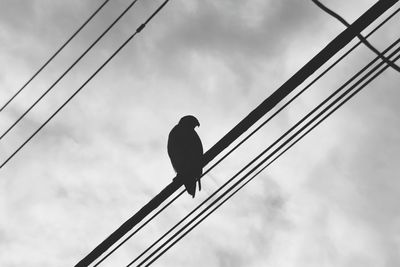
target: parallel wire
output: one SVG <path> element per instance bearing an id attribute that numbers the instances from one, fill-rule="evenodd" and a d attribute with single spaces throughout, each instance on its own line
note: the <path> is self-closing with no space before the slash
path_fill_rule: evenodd
<path id="1" fill-rule="evenodd" d="M 352 47 L 345 53 L 320 74 L 315 78 L 306 86 L 275 112 L 267 119 L 231 149 L 202 174 L 201 178 L 207 174 L 238 148 L 252 136 L 257 132 L 285 108 L 303 93 L 323 76 L 328 72 L 348 55 L 363 42 L 360 41 Z M 183 190 L 153 215 L 137 229 L 127 236 L 124 240 L 111 250 L 98 262 L 93 266 L 96 267 L 105 260 L 137 233 L 139 231 L 156 217 L 164 210 L 183 194 L 187 191 L 184 188 Z M 365 38 L 369 37 L 373 34 L 391 19 L 400 12 L 400 8 L 398 8 L 384 20 L 378 25 L 369 33 L 367 34 Z M 140 255 L 143 255 L 152 248 L 149 248 Z M 133 264 L 139 257 L 132 262 Z M 227 183 L 222 186 L 225 187 Z"/>
<path id="2" fill-rule="evenodd" d="M 367 46 L 367 47 L 377 55 L 386 63 L 395 70 L 399 72 L 400 72 L 400 67 L 398 66 L 394 63 L 389 60 L 372 45 L 365 39 L 361 33 L 356 36 Z M 347 27 L 351 26 L 350 25 L 345 19 L 338 14 L 333 11 L 319 1 L 317 0 L 310 0 L 314 3 L 320 8 L 324 11 L 338 20 Z"/>
<path id="3" fill-rule="evenodd" d="M 299 141 L 321 123 L 334 112 L 361 90 L 390 66 L 386 65 L 382 69 L 366 82 L 358 89 L 354 92 L 341 103 L 325 116 L 317 123 L 313 127 L 308 130 L 302 135 L 294 142 L 279 154 L 270 162 L 253 175 L 253 176 L 244 183 L 230 195 L 220 203 L 192 227 L 176 240 L 166 249 L 162 252 L 147 265 L 145 266 L 149 266 L 162 255 L 170 248 L 185 236 L 199 224 L 210 215 L 223 204 L 239 191 L 257 176 L 269 166 L 276 160 L 291 148 Z M 394 62 L 398 60 L 400 56 L 397 56 Z"/>
<path id="4" fill-rule="evenodd" d="M 0 140 L 6 136 L 27 114 L 29 112 L 51 91 L 54 87 L 60 81 L 64 78 L 66 74 L 68 74 L 83 57 L 101 40 L 118 21 L 125 15 L 138 0 L 134 0 L 129 5 L 107 28 L 85 51 L 80 55 L 54 83 L 29 107 L 22 115 L 20 115 L 18 119 L 0 136 Z"/>
<path id="5" fill-rule="evenodd" d="M 118 54 L 137 34 L 143 30 L 143 29 L 153 18 L 170 0 L 165 0 L 157 9 L 144 23 L 140 25 L 134 33 L 114 52 L 95 72 L 72 94 L 45 122 L 21 145 L 0 165 L 0 169 L 6 165 L 25 145 L 50 121 L 54 118 L 55 115 L 59 112 L 79 93 L 98 73 Z M 136 0 L 132 3 L 134 3 L 138 0 Z"/>
<path id="6" fill-rule="evenodd" d="M 228 193 L 259 168 L 275 154 L 294 139 L 298 135 L 313 123 L 317 119 L 325 113 L 363 81 L 372 74 L 374 75 L 364 83 L 349 96 L 326 115 L 316 124 L 302 135 L 293 143 L 282 152 L 269 163 L 258 171 L 247 181 L 213 209 L 197 222 L 154 258 L 145 266 L 149 266 L 153 263 L 187 234 L 195 228 L 199 224 L 235 194 L 249 182 L 259 174 L 300 140 L 334 112 L 355 95 L 390 66 L 381 62 L 364 76 L 361 80 L 356 83 L 347 90 L 299 130 L 276 149 L 253 168 L 244 176 L 228 189 L 220 196 L 211 203 L 194 218 L 186 224 L 176 233 L 166 241 L 149 256 L 137 266 L 141 266 L 172 240 L 186 228 L 220 200 Z M 398 47 L 389 57 L 389 58 L 396 54 L 400 51 Z M 382 66 L 384 64 L 384 67 L 374 74 L 372 73 Z M 400 58 L 400 55 L 395 58 L 394 62 Z M 127 266 L 131 266 L 133 262 L 132 262 Z M 400 41 L 398 40 L 396 44 Z M 310 112 L 306 117 L 311 113 Z"/>
<path id="7" fill-rule="evenodd" d="M 25 88 L 45 67 L 64 49 L 87 24 L 91 21 L 93 17 L 97 15 L 97 13 L 111 0 L 105 0 L 95 11 L 69 38 L 49 59 L 42 65 L 24 85 L 0 108 L 0 112 L 4 110 Z"/>

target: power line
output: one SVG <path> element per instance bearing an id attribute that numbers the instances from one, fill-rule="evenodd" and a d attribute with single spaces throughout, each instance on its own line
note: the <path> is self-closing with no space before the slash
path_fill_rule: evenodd
<path id="1" fill-rule="evenodd" d="M 107 28 L 85 51 L 80 55 L 54 83 L 29 107 L 9 128 L 0 136 L 0 140 L 10 132 L 26 115 L 29 112 L 52 90 L 65 75 L 69 73 L 69 71 L 73 69 L 76 64 L 101 40 L 118 21 L 125 15 L 138 0 L 134 0 Z M 138 29 L 139 31 L 142 29 Z"/>
<path id="2" fill-rule="evenodd" d="M 137 266 L 141 266 L 180 233 L 220 200 L 228 193 L 237 186 L 266 162 L 275 154 L 294 139 L 298 135 L 308 127 L 316 120 L 331 108 L 372 74 L 374 75 L 370 78 L 348 97 L 326 115 L 322 119 L 299 138 L 270 162 L 260 170 L 246 182 L 219 204 L 212 210 L 197 222 L 188 230 L 170 245 L 148 263 L 146 266 L 150 265 L 180 240 L 188 233 L 235 194 L 249 182 L 253 179 L 266 168 L 307 134 L 328 117 L 351 98 L 361 90 L 385 70 L 390 66 L 386 65 L 381 69 L 379 71 L 378 69 L 385 63 L 381 62 L 347 90 L 319 113 L 276 149 L 253 168 L 243 177 L 228 189 L 219 197 L 212 202 L 207 208 L 202 211 L 194 218 L 186 224 L 176 233 L 166 241 L 150 255 Z M 291 128 L 292 129 L 312 113 L 318 108 L 322 106 L 322 102 L 318 107 L 309 113 L 304 118 Z M 397 54 L 400 50 L 398 47 L 389 57 Z M 400 39 L 398 39 L 395 44 L 399 43 Z M 400 56 L 396 56 L 395 61 L 400 57 Z M 265 153 L 265 149 L 259 156 Z M 337 91 L 328 98 L 330 99 Z M 377 69 L 378 73 L 373 74 Z M 327 103 L 328 99 L 323 102 Z M 362 70 L 366 70 L 365 66 Z M 291 131 L 290 129 L 285 135 Z M 131 266 L 132 262 L 127 266 Z"/>
<path id="3" fill-rule="evenodd" d="M 153 263 L 167 251 L 185 236 L 203 221 L 223 204 L 228 200 L 251 181 L 263 171 L 288 150 L 299 141 L 312 130 L 318 125 L 324 121 L 329 115 L 346 102 L 353 96 L 359 92 L 362 89 L 371 81 L 377 76 L 383 72 L 384 70 L 388 68 L 388 64 L 383 69 L 361 87 L 338 106 L 337 108 L 332 111 L 306 132 L 301 136 L 293 143 L 283 151 L 269 163 L 257 172 L 248 180 L 243 184 L 224 200 L 220 203 L 199 221 L 184 233 L 176 240 L 159 254 L 150 262 L 145 266 L 149 266 Z M 399 59 L 399 56 L 398 56 L 395 61 Z"/>
<path id="4" fill-rule="evenodd" d="M 228 182 L 223 185 L 215 192 L 195 209 L 187 216 L 179 222 L 164 235 L 162 236 L 164 237 L 168 234 L 174 229 L 183 221 L 192 214 L 201 206 L 212 197 L 216 194 L 231 181 L 235 178 L 242 172 L 256 161 L 273 147 L 285 138 L 289 134 L 306 120 L 314 113 L 341 91 L 348 85 L 356 78 L 366 70 L 380 58 L 377 57 L 363 68 L 356 74 L 338 89 L 316 107 L 286 132 L 272 144 L 249 163 L 234 176 Z M 255 167 L 253 169 L 246 177 L 249 175 L 266 161 L 270 158 L 290 141 L 319 117 L 350 91 L 354 89 L 359 84 L 380 67 L 384 63 L 380 63 L 379 65 L 375 67 L 365 75 L 362 79 L 358 81 L 353 85 L 342 95 L 338 97 L 335 101 L 322 111 L 314 118 L 304 126 L 292 137 L 283 144 L 265 159 Z M 138 265 L 140 266 L 146 261 L 154 255 L 155 253 L 182 231 L 182 229 L 167 241 L 158 249 L 149 256 Z M 400 42 L 400 38 L 385 50 L 386 53 L 388 51 Z M 159 239 L 150 246 L 149 249 L 146 249 L 146 252 L 161 240 Z M 231 190 L 236 185 L 240 183 L 238 182 L 224 193 L 224 194 Z M 202 214 L 199 214 L 195 219 L 185 225 L 184 228 L 192 222 Z M 399 47 L 395 52 L 390 55 L 390 57 L 397 53 L 400 49 Z M 138 257 L 128 265 L 129 266 L 136 261 Z M 216 200 L 212 203 L 215 203 L 219 200 Z M 205 213 L 205 210 L 201 212 L 201 213 Z M 245 179 L 246 178 L 242 178 L 241 181 Z M 144 254 L 143 252 L 139 257 Z"/>
<path id="5" fill-rule="evenodd" d="M 120 51 L 124 47 L 136 36 L 136 34 L 140 33 L 144 28 L 150 21 L 165 5 L 169 0 L 166 0 L 144 23 L 140 25 L 137 29 L 118 49 L 98 68 L 79 88 L 59 107 L 40 127 L 21 145 L 0 165 L 0 169 L 6 165 L 12 157 L 13 158 L 39 131 L 47 124 L 47 123 L 71 101 L 90 81 L 110 62 Z M 134 3 L 138 0 L 136 0 L 132 3 Z"/>
<path id="6" fill-rule="evenodd" d="M 352 47 L 345 53 L 320 74 L 315 78 L 306 86 L 299 92 L 281 107 L 242 140 L 231 149 L 227 153 L 204 172 L 201 178 L 207 174 L 232 153 L 252 136 L 257 132 L 285 108 L 303 93 L 317 81 L 335 66 L 341 61 L 363 42 L 360 41 Z M 152 216 L 136 230 L 130 234 L 120 243 L 110 251 L 98 262 L 93 266 L 95 267 L 97 266 L 110 256 L 131 238 L 140 230 L 157 216 L 170 205 L 179 197 L 186 191 L 184 189 L 161 209 L 156 213 Z M 400 8 L 398 8 L 370 32 L 366 36 L 367 39 L 369 37 L 379 29 L 399 12 Z M 144 254 L 153 247 L 150 247 L 141 254 Z M 139 254 L 138 258 L 141 256 Z M 137 260 L 135 258 L 134 262 Z"/>
<path id="7" fill-rule="evenodd" d="M 70 42 L 92 19 L 110 0 L 105 0 L 95 11 L 69 38 L 49 59 L 42 65 L 22 87 L 0 108 L 0 112 L 4 110 L 10 103 L 12 101 L 18 96 L 33 79 L 51 62 Z"/>
<path id="8" fill-rule="evenodd" d="M 271 95 L 267 98 L 204 154 L 203 167 L 205 166 L 230 145 L 241 135 L 245 132 L 256 122 L 273 108 L 324 64 L 333 56 L 353 39 L 357 34 L 368 26 L 376 19 L 397 2 L 399 0 L 381 0 L 376 3 L 355 21 L 351 26 L 346 29 L 335 38 L 315 56 L 281 86 Z M 168 185 L 137 212 L 127 220 L 104 240 L 91 252 L 84 258 L 85 262 L 89 264 L 93 262 L 117 242 L 134 227 L 138 224 L 154 210 L 160 206 L 169 197 L 183 185 L 178 181 L 173 181 Z"/>
<path id="9" fill-rule="evenodd" d="M 399 72 L 400 72 L 400 67 L 395 64 L 382 55 L 377 49 L 366 40 L 361 33 L 357 35 L 357 36 L 367 47 L 377 55 L 386 63 L 394 69 Z M 338 14 L 336 13 L 318 0 L 310 0 L 314 3 L 320 8 L 324 11 L 338 20 L 347 27 L 351 26 L 350 25 L 345 19 Z"/>
<path id="10" fill-rule="evenodd" d="M 307 90 L 316 82 L 340 62 L 356 48 L 363 42 L 361 40 L 356 44 L 334 62 L 320 74 L 315 78 L 306 86 L 275 112 L 248 135 L 236 145 L 227 153 L 220 159 L 209 168 L 203 175 L 204 176 L 233 152 L 252 136 L 257 132 L 285 108 Z M 379 29 L 397 14 L 400 10 L 400 7 L 396 10 L 384 20 L 369 33 L 366 36 L 367 39 L 369 37 Z"/>

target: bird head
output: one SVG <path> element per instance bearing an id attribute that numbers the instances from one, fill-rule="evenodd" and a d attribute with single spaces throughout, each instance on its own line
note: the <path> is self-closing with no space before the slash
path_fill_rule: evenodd
<path id="1" fill-rule="evenodd" d="M 179 122 L 179 125 L 190 128 L 194 129 L 196 126 L 200 126 L 200 124 L 196 117 L 195 117 L 191 115 L 187 115 L 187 116 L 182 117 Z"/>

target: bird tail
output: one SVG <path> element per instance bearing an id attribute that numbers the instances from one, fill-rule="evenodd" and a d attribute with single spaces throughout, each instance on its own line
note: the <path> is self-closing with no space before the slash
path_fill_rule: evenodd
<path id="1" fill-rule="evenodd" d="M 180 182 L 185 186 L 186 190 L 193 198 L 195 197 L 196 189 L 196 181 L 190 180 L 186 174 L 180 174 L 178 173 L 176 177 L 173 180 L 175 181 L 176 180 Z"/>
<path id="2" fill-rule="evenodd" d="M 196 179 L 192 179 L 195 177 L 194 176 L 193 174 L 177 174 L 177 176 L 173 179 L 174 181 L 177 180 L 183 183 L 185 187 L 187 192 L 194 198 L 195 197 L 196 189 L 196 180 L 197 182 L 199 187 L 199 191 L 201 191 L 201 184 L 200 177 Z"/>

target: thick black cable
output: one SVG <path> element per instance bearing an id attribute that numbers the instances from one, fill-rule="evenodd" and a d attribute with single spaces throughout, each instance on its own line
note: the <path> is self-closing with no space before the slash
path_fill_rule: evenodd
<path id="1" fill-rule="evenodd" d="M 247 167 L 251 165 L 263 155 L 279 142 L 296 128 L 307 119 L 321 107 L 329 101 L 333 97 L 342 90 L 363 72 L 379 59 L 379 57 L 377 57 L 356 74 L 343 85 L 333 93 L 326 99 L 310 112 L 283 135 L 278 139 L 271 145 L 242 169 L 238 173 L 222 186 L 208 198 L 204 201 L 197 207 L 187 216 L 167 232 L 164 236 L 170 233 L 173 229 L 190 215 L 194 213 L 197 209 L 217 193 L 231 181 L 247 168 Z M 368 72 L 368 74 L 361 80 L 350 88 L 353 88 L 374 71 L 378 68 L 376 66 L 372 71 Z M 384 53 L 391 49 L 391 48 L 400 42 L 400 39 L 399 39 L 386 49 Z M 145 261 L 154 254 L 152 254 L 141 263 L 145 262 Z M 129 266 L 138 259 L 135 259 Z M 154 243 L 153 244 L 150 248 L 153 247 Z M 159 241 L 158 239 L 155 243 Z"/>
<path id="2" fill-rule="evenodd" d="M 242 140 L 237 144 L 228 152 L 211 166 L 211 167 L 206 170 L 200 178 L 201 178 L 207 174 L 240 146 L 263 127 L 279 113 L 297 98 L 317 81 L 330 70 L 335 66 L 356 48 L 363 42 L 360 41 L 352 47 L 345 53 L 320 74 L 315 78 L 305 87 L 280 108 L 266 120 L 261 124 Z M 108 253 L 98 262 L 93 266 L 95 267 L 97 266 L 110 256 L 131 238 L 140 230 L 170 205 L 187 190 L 183 189 L 175 198 L 170 201 L 161 209 L 144 223 L 136 230 L 129 235 L 119 244 Z M 366 36 L 367 39 L 369 37 L 379 29 L 400 11 L 400 7 L 390 15 L 378 25 L 369 33 Z M 153 247 L 150 247 L 135 259 L 132 263 L 133 263 L 145 253 Z"/>
<path id="3" fill-rule="evenodd" d="M 33 79 L 52 61 L 75 37 L 92 19 L 110 0 L 105 0 L 95 11 L 69 38 L 49 59 L 42 65 L 22 87 L 0 108 L 0 112 L 4 110 L 10 103 L 12 101 L 18 96 Z"/>
<path id="4" fill-rule="evenodd" d="M 150 22 L 150 19 L 147 19 L 146 22 L 141 25 L 112 55 L 93 73 L 75 92 L 56 110 L 38 129 L 21 145 L 0 165 L 0 170 L 6 164 L 8 163 L 10 159 L 14 157 L 36 134 L 60 111 L 87 85 L 121 50 L 136 36 L 136 34 L 140 32 L 146 25 L 146 24 Z M 169 0 L 165 0 L 163 4 L 150 16 L 153 18 Z M 138 0 L 136 0 L 132 3 L 134 3 Z"/>
<path id="5" fill-rule="evenodd" d="M 160 257 L 168 250 L 185 236 L 196 227 L 216 210 L 221 206 L 239 191 L 251 181 L 256 177 L 269 166 L 279 158 L 305 136 L 319 124 L 323 122 L 328 116 L 329 115 L 327 115 L 314 126 L 305 133 L 300 137 L 293 143 L 283 151 L 270 162 L 265 166 L 257 172 L 249 179 L 244 183 L 225 199 L 220 203 L 206 215 L 202 218 L 194 225 L 184 233 L 169 246 L 158 255 L 150 262 L 145 266 L 149 266 Z M 352 94 L 355 94 L 366 86 L 369 82 L 373 80 L 375 78 L 372 78 L 354 93 Z M 343 104 L 353 96 L 349 96 L 342 104 Z M 380 74 L 381 73 L 376 73 L 375 77 Z M 400 58 L 398 56 L 394 62 Z M 384 68 L 388 68 L 387 64 Z M 383 73 L 383 70 L 379 71 Z"/>
<path id="6" fill-rule="evenodd" d="M 29 112 L 51 91 L 58 82 L 64 78 L 66 74 L 68 74 L 81 59 L 100 41 L 109 31 L 131 8 L 138 0 L 133 0 L 129 6 L 115 19 L 99 37 L 80 55 L 54 83 L 29 107 L 22 115 L 20 115 L 18 119 L 0 136 L 0 140 L 12 130 L 27 114 Z"/>
<path id="7" fill-rule="evenodd" d="M 381 63 L 370 71 L 360 80 L 349 89 L 342 95 L 337 98 L 335 102 L 331 104 L 304 126 L 269 155 L 259 163 L 250 171 L 243 177 L 228 189 L 219 197 L 215 200 L 194 218 L 184 226 L 176 233 L 166 241 L 150 255 L 137 266 L 142 265 L 156 253 L 161 249 L 181 232 L 204 213 L 212 206 L 220 200 L 221 198 L 235 187 L 248 176 L 257 169 L 270 158 L 288 143 L 296 136 L 307 127 L 316 119 L 338 101 L 346 94 L 357 86 L 361 82 L 384 63 Z M 285 137 L 289 133 L 308 118 L 311 115 L 320 107 L 322 106 L 332 98 L 339 90 L 339 89 L 326 99 L 309 113 L 301 120 L 294 126 L 259 155 L 251 162 L 253 162 L 258 158 L 264 154 L 273 146 Z M 176 241 L 148 264 L 147 267 L 153 262 L 174 244 L 178 241 Z M 394 53 L 394 54 L 400 51 L 399 47 Z M 340 88 L 343 89 L 344 85 Z M 396 43 L 400 42 L 398 40 Z M 346 84 L 350 83 L 348 81 Z M 193 229 L 194 227 L 190 228 Z"/>
<path id="8" fill-rule="evenodd" d="M 380 64 L 375 67 L 370 71 L 359 81 L 351 87 L 344 93 L 336 99 L 336 100 L 323 110 L 315 117 L 293 135 L 276 149 L 269 155 L 259 163 L 243 177 L 228 189 L 219 197 L 212 202 L 206 209 L 202 211 L 194 218 L 184 226 L 181 229 L 165 242 L 155 251 L 137 266 L 141 266 L 157 252 L 161 249 L 174 238 L 221 199 L 234 188 L 260 167 L 275 154 L 285 146 L 299 134 L 314 122 L 318 118 L 322 115 L 352 90 L 361 82 L 364 80 L 375 71 L 385 63 L 381 62 Z M 159 254 L 149 262 L 146 266 L 149 266 L 174 245 L 193 229 L 237 192 L 246 184 L 260 173 L 273 162 L 278 158 L 286 151 L 291 147 L 289 147 L 266 166 L 260 170 L 244 184 L 230 195 L 230 196 L 219 204 L 191 227 L 177 239 Z M 346 102 L 353 96 L 362 89 L 385 70 L 389 67 L 386 64 L 383 69 L 380 70 L 374 75 L 369 79 L 348 98 L 344 101 L 327 115 L 312 128 L 308 132 L 315 128 L 319 124 Z M 400 47 L 393 52 L 390 57 L 396 54 L 400 51 Z M 399 56 L 394 60 L 397 60 L 400 56 Z M 305 136 L 304 133 L 301 138 Z M 302 121 L 305 119 L 303 117 Z"/>
<path id="9" fill-rule="evenodd" d="M 155 254 L 159 250 L 186 228 L 190 224 L 200 216 L 227 193 L 235 187 L 242 181 L 276 153 L 283 147 L 291 140 L 307 127 L 316 119 L 338 101 L 346 94 L 357 86 L 361 82 L 383 64 L 383 62 L 372 70 L 367 73 L 362 79 L 355 84 L 341 96 L 321 112 L 314 118 L 305 126 L 301 128 L 298 132 L 283 144 L 270 155 L 255 167 L 244 177 L 236 183 L 221 196 L 217 199 L 204 210 L 188 223 L 180 230 L 173 236 L 164 243 L 155 251 L 137 266 L 140 266 Z M 331 99 L 338 91 L 342 89 L 353 80 L 353 77 L 340 88 L 308 114 L 294 126 L 265 150 L 250 163 L 253 162 L 268 151 L 269 149 L 281 140 L 295 128 L 303 122 L 318 109 L 325 103 Z M 225 186 L 225 184 L 215 192 L 206 200 L 202 203 L 194 210 L 187 216 L 176 225 L 167 232 L 162 238 L 171 232 L 179 224 L 190 215 L 192 214 L 209 199 L 213 196 L 220 191 L 221 188 Z M 366 70 L 370 66 L 379 58 L 376 59 L 365 67 L 364 67 L 362 71 Z M 146 252 L 156 244 L 161 239 L 159 239 L 148 249 L 144 252 Z M 164 251 L 154 259 L 149 265 L 160 256 L 166 251 Z M 132 262 L 128 266 L 132 265 L 137 259 L 137 258 Z M 400 48 L 398 48 L 395 53 L 400 50 Z M 394 43 L 397 44 L 400 40 Z M 143 252 L 139 257 L 144 254 Z M 357 75 L 361 73 L 361 70 Z M 238 175 L 236 175 L 232 178 L 234 178 Z M 239 173 L 243 171 L 241 170 Z"/>
<path id="10" fill-rule="evenodd" d="M 365 39 L 361 33 L 356 36 L 369 48 L 369 49 L 377 55 L 391 67 L 395 70 L 399 72 L 400 72 L 400 67 L 395 64 L 382 55 L 374 46 L 369 43 L 369 41 Z M 336 13 L 318 0 L 310 0 L 314 3 L 320 8 L 324 11 L 338 20 L 347 27 L 351 26 L 350 25 L 345 19 L 338 14 Z"/>

